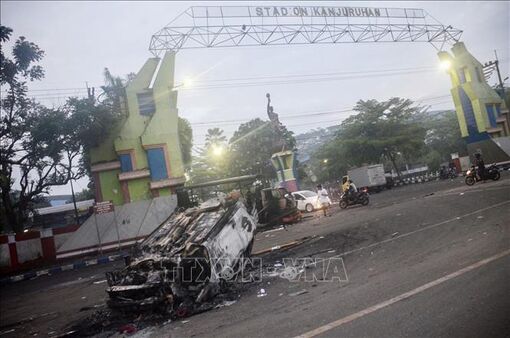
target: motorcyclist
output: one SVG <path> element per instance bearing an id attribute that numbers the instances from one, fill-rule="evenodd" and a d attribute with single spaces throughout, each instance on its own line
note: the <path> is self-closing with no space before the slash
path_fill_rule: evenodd
<path id="1" fill-rule="evenodd" d="M 348 176 L 344 176 L 342 179 L 342 183 L 341 188 L 342 186 L 342 191 L 343 193 L 347 193 L 349 188 L 350 183 L 348 182 L 350 181 Z"/>
<path id="2" fill-rule="evenodd" d="M 485 181 L 485 165 L 482 157 L 480 153 L 475 153 L 475 166 L 477 166 L 478 170 L 478 175 L 481 180 Z"/>
<path id="3" fill-rule="evenodd" d="M 357 189 L 353 182 L 349 178 L 348 176 L 344 176 L 342 180 L 342 190 L 345 195 L 347 199 L 352 201 L 356 195 L 357 191 Z"/>
<path id="4" fill-rule="evenodd" d="M 348 198 L 352 201 L 356 196 L 358 191 L 356 186 L 355 185 L 352 180 L 349 180 L 348 194 Z"/>

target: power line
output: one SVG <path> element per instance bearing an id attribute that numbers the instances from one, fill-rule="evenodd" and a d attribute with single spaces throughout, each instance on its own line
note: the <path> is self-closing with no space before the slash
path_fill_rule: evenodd
<path id="1" fill-rule="evenodd" d="M 61 91 L 78 90 L 87 90 L 87 88 L 85 87 L 69 88 L 70 87 L 66 88 L 58 88 L 40 89 L 29 89 L 26 91 L 31 92 L 36 92 L 53 91 Z"/>
<path id="2" fill-rule="evenodd" d="M 289 115 L 290 114 L 284 115 L 278 115 L 283 119 L 301 118 L 304 117 L 324 115 L 337 114 L 347 112 L 351 112 L 354 110 L 351 108 L 342 108 L 344 109 L 337 110 L 315 111 L 301 112 L 297 114 Z M 247 119 L 236 119 L 234 120 L 218 120 L 206 122 L 189 122 L 193 126 L 204 126 L 222 124 L 231 124 L 242 123 L 247 121 Z M 431 101 L 442 98 L 448 97 L 451 95 L 450 94 L 432 97 L 427 97 L 420 99 L 415 100 L 421 102 L 426 101 Z"/>
<path id="3" fill-rule="evenodd" d="M 313 121 L 305 123 L 295 124 L 290 124 L 285 126 L 289 128 L 293 127 L 304 126 L 312 124 L 322 123 L 324 124 L 334 122 L 342 122 L 337 119 L 332 119 L 334 120 L 318 121 Z M 430 107 L 435 106 L 446 103 L 451 103 L 451 100 L 447 100 L 445 101 L 437 102 L 433 104 L 429 105 Z M 198 144 L 194 144 L 193 146 L 204 146 L 205 144 L 206 143 L 202 143 Z M 204 137 L 207 135 L 193 135 L 196 136 Z M 353 112 L 355 111 L 350 110 Z M 436 115 L 439 114 L 438 112 Z M 317 136 L 312 136 L 315 137 Z"/>
<path id="4" fill-rule="evenodd" d="M 326 78 L 310 79 L 306 79 L 303 81 L 320 81 L 338 79 L 351 78 L 354 76 L 344 76 L 340 78 L 331 78 L 331 76 L 340 75 L 344 75 L 365 74 L 360 77 L 374 76 L 395 75 L 428 71 L 436 68 L 434 67 L 414 67 L 412 68 L 395 68 L 389 69 L 367 70 L 354 71 L 336 72 L 300 74 L 269 75 L 250 77 L 231 78 L 221 79 L 195 80 L 195 82 L 201 83 L 218 82 L 227 82 L 253 80 L 278 79 L 286 79 L 304 77 L 321 77 L 326 76 Z M 66 87 L 62 88 L 52 88 L 30 89 L 26 90 L 29 92 L 42 92 L 42 94 L 49 94 L 47 92 L 60 92 L 57 94 L 64 94 L 63 91 L 73 91 L 80 90 L 85 91 L 88 89 L 84 87 Z M 254 82 L 235 84 L 233 83 L 221 84 L 209 86 L 200 86 L 195 88 L 201 89 L 204 87 L 216 88 L 218 86 L 226 86 L 249 85 L 259 84 Z M 269 83 L 266 82 L 260 82 L 261 85 Z M 32 96 L 36 96 L 40 94 L 35 94 Z M 196 89 L 193 87 L 189 89 Z"/>
<path id="5" fill-rule="evenodd" d="M 270 76 L 261 76 L 238 78 L 215 79 L 199 80 L 194 80 L 194 82 L 218 82 L 233 81 L 256 80 L 264 79 L 285 78 L 305 77 L 322 76 L 330 76 L 346 74 L 378 73 L 390 72 L 401 71 L 414 71 L 419 69 L 426 70 L 431 70 L 437 67 L 414 67 L 412 68 L 400 68 L 394 69 L 372 70 L 356 71 L 334 72 L 323 73 L 301 74 L 272 75 Z"/>
<path id="6" fill-rule="evenodd" d="M 404 75 L 418 73 L 428 72 L 430 70 L 420 70 L 416 71 L 410 71 L 394 73 L 376 74 L 369 74 L 358 76 L 327 77 L 325 78 L 290 80 L 269 81 L 263 82 L 249 82 L 239 83 L 223 84 L 204 86 L 197 86 L 189 88 L 182 88 L 182 90 L 187 90 L 213 89 L 234 88 L 243 87 L 262 86 L 273 85 L 296 84 L 309 83 L 324 82 L 344 80 L 359 78 L 376 77 L 387 76 Z"/>

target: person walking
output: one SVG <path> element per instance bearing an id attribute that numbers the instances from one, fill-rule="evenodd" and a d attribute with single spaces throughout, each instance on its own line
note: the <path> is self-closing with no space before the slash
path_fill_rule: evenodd
<path id="1" fill-rule="evenodd" d="M 329 199 L 327 190 L 320 184 L 317 187 L 318 201 L 322 208 L 324 213 L 324 216 L 328 216 L 328 212 L 330 204 L 330 199 Z"/>

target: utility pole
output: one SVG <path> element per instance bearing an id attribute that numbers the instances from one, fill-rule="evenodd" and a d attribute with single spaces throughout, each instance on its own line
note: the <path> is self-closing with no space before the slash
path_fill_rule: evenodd
<path id="1" fill-rule="evenodd" d="M 76 203 L 74 188 L 73 185 L 72 180 L 71 178 L 70 182 L 72 194 L 72 199 L 74 207 L 75 219 L 76 223 L 79 225 L 80 225 L 79 220 L 79 216 Z"/>
<path id="2" fill-rule="evenodd" d="M 502 94 L 504 94 L 504 90 L 503 83 L 499 68 L 499 62 L 496 50 L 494 50 L 495 58 L 496 58 L 495 63 L 495 65 L 498 77 L 499 82 L 499 86 Z"/>
<path id="3" fill-rule="evenodd" d="M 95 87 L 90 88 L 88 85 L 88 82 L 85 82 L 87 90 L 87 95 L 89 100 L 93 102 L 95 98 Z"/>
<path id="4" fill-rule="evenodd" d="M 384 151 L 385 149 L 386 154 L 389 158 L 393 165 L 399 179 L 400 181 L 401 177 L 401 173 L 399 169 L 396 164 L 395 160 L 392 153 L 389 149 L 385 147 Z"/>

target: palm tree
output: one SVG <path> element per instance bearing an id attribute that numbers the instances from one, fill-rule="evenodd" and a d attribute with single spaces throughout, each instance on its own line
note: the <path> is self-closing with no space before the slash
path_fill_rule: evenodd
<path id="1" fill-rule="evenodd" d="M 115 112 L 121 113 L 121 101 L 125 96 L 125 81 L 121 77 L 112 75 L 107 67 L 104 70 L 104 77 L 105 85 L 100 87 L 106 97 L 103 102 L 110 104 Z"/>
<path id="2" fill-rule="evenodd" d="M 207 130 L 207 134 L 205 140 L 205 148 L 207 149 L 211 147 L 213 145 L 220 145 L 224 143 L 226 143 L 227 139 L 223 134 L 223 130 L 219 128 L 213 128 Z"/>

